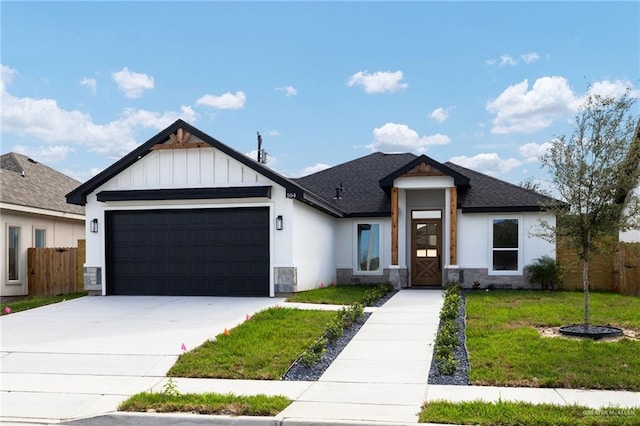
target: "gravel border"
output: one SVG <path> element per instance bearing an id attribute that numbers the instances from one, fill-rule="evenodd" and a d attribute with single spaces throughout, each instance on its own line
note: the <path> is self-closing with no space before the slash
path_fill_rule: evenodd
<path id="1" fill-rule="evenodd" d="M 334 342 L 326 345 L 326 350 L 320 361 L 310 366 L 307 366 L 296 360 L 285 374 L 282 379 L 286 381 L 317 381 L 357 333 L 371 315 L 371 313 L 365 313 L 363 317 L 355 323 L 352 327 L 344 330 L 343 335 Z M 399 291 L 395 289 L 369 306 L 372 307 L 379 307 L 383 305 Z"/>
<path id="2" fill-rule="evenodd" d="M 469 385 L 469 364 L 466 343 L 466 312 L 465 308 L 466 302 L 465 291 L 461 291 L 461 301 L 456 322 L 458 326 L 458 337 L 460 344 L 456 346 L 454 353 L 454 357 L 458 362 L 456 370 L 453 375 L 446 375 L 440 374 L 437 370 L 435 356 L 432 359 L 428 380 L 428 384 L 451 385 Z M 439 327 L 443 324 L 441 320 Z M 435 355 L 435 346 L 433 351 Z"/>

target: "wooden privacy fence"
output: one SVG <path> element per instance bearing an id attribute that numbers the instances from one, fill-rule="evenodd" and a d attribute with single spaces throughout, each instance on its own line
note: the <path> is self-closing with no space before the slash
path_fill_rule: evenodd
<path id="1" fill-rule="evenodd" d="M 83 268 L 85 255 L 84 240 L 79 240 L 79 248 L 28 248 L 28 294 L 33 297 L 51 296 L 61 294 L 80 292 L 84 290 L 83 275 Z"/>
<path id="2" fill-rule="evenodd" d="M 620 243 L 618 251 L 611 256 L 594 255 L 590 261 L 589 268 L 589 279 L 590 289 L 616 291 L 624 295 L 640 296 L 640 243 Z M 582 274 L 583 262 L 579 261 L 574 250 L 568 249 L 559 244 L 557 250 L 557 259 L 564 268 L 564 277 L 563 288 L 570 290 L 583 290 Z"/>

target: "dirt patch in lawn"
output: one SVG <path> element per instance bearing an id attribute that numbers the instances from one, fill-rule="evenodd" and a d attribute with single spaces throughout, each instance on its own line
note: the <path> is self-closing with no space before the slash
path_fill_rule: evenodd
<path id="1" fill-rule="evenodd" d="M 552 338 L 579 339 L 583 339 L 580 337 L 567 336 L 560 333 L 559 328 L 561 327 L 535 327 L 538 332 L 540 333 L 541 337 Z M 636 341 L 640 340 L 640 333 L 634 330 L 628 329 L 623 329 L 623 335 L 616 337 L 607 337 L 599 339 L 598 341 L 605 342 L 615 342 L 621 339 L 626 338 Z"/>

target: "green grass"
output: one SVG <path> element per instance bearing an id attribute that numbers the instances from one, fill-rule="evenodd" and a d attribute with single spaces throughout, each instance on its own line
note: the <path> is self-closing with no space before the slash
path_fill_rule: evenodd
<path id="1" fill-rule="evenodd" d="M 286 300 L 287 302 L 306 303 L 344 305 L 350 305 L 356 303 L 362 303 L 366 305 L 365 300 L 365 293 L 370 290 L 376 287 L 375 285 L 336 285 L 322 288 L 295 293 Z"/>
<path id="2" fill-rule="evenodd" d="M 306 348 L 322 336 L 328 323 L 337 315 L 333 311 L 316 311 L 279 308 L 271 308 L 256 314 L 248 321 L 231 330 L 229 336 L 219 334 L 214 341 L 209 341 L 197 348 L 181 355 L 174 366 L 168 371 L 168 376 L 177 377 L 223 378 L 238 379 L 280 380 L 288 368 Z"/>
<path id="3" fill-rule="evenodd" d="M 640 424 L 640 409 L 616 408 L 607 408 L 596 410 L 577 405 L 563 406 L 548 404 L 533 404 L 521 402 L 510 402 L 502 401 L 495 403 L 477 401 L 454 403 L 446 401 L 434 401 L 424 405 L 419 415 L 419 423 L 450 423 L 468 425 L 524 425 L 590 426 L 601 425 L 630 426 Z"/>
<path id="4" fill-rule="evenodd" d="M 476 385 L 581 388 L 640 391 L 640 341 L 625 338 L 616 342 L 595 341 L 588 339 L 545 338 L 540 336 L 535 326 L 551 327 L 579 323 L 582 319 L 583 293 L 574 292 L 492 291 L 492 292 L 467 292 L 466 310 L 467 316 L 466 334 L 470 365 L 470 381 Z M 640 299 L 611 293 L 591 293 L 591 324 L 611 325 L 640 331 Z"/>
<path id="5" fill-rule="evenodd" d="M 268 396 L 264 395 L 244 396 L 238 396 L 231 394 L 220 394 L 214 393 L 169 395 L 162 393 L 151 393 L 145 392 L 133 396 L 120 404 L 119 411 L 145 412 L 152 409 L 158 412 L 194 412 L 200 414 L 243 416 L 274 416 L 286 408 L 292 401 L 283 396 Z"/>
<path id="6" fill-rule="evenodd" d="M 10 302 L 0 304 L 0 315 L 6 315 L 5 309 L 7 306 L 11 309 L 11 313 L 14 313 L 31 309 L 51 304 L 58 303 L 65 300 L 69 300 L 81 297 L 86 296 L 87 292 L 81 292 L 79 293 L 73 293 L 55 296 L 31 298 Z"/>

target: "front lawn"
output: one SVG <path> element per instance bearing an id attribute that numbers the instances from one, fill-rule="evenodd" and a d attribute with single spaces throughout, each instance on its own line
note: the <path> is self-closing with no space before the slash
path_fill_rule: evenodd
<path id="1" fill-rule="evenodd" d="M 470 381 L 476 385 L 581 388 L 640 391 L 640 341 L 625 338 L 616 342 L 595 341 L 587 339 L 574 339 L 541 337 L 536 327 L 552 327 L 578 323 L 582 321 L 583 294 L 578 292 L 497 291 L 467 293 L 466 306 L 467 321 L 466 326 L 467 345 L 470 364 Z M 591 323 L 617 326 L 640 332 L 640 299 L 611 293 L 591 293 Z"/>
<path id="2" fill-rule="evenodd" d="M 87 292 L 81 292 L 79 293 L 73 293 L 47 297 L 38 297 L 19 300 L 17 301 L 4 303 L 0 304 L 0 308 L 1 310 L 0 315 L 5 315 L 9 313 L 14 313 L 47 305 L 61 302 L 65 300 L 69 300 L 81 297 L 86 296 Z"/>
<path id="3" fill-rule="evenodd" d="M 306 303 L 342 305 L 351 305 L 355 303 L 360 303 L 366 306 L 393 290 L 392 286 L 387 284 L 371 285 L 344 285 L 340 284 L 296 293 L 291 296 L 286 300 L 287 302 Z"/>
<path id="4" fill-rule="evenodd" d="M 519 425 L 524 426 L 528 425 L 587 426 L 607 426 L 630 426 L 640 424 L 640 409 L 620 408 L 613 407 L 596 410 L 576 405 L 564 406 L 549 404 L 532 404 L 524 402 L 512 402 L 502 401 L 495 403 L 478 401 L 454 403 L 446 401 L 436 401 L 425 404 L 419 415 L 419 423 L 440 423 L 468 425 Z"/>
<path id="5" fill-rule="evenodd" d="M 133 396 L 119 405 L 119 411 L 142 412 L 153 410 L 157 412 L 182 412 L 215 415 L 250 416 L 274 416 L 286 408 L 292 401 L 283 396 L 268 396 L 264 395 L 246 396 L 238 396 L 231 394 L 206 393 L 202 394 L 180 394 L 152 393 L 144 392 Z"/>
<path id="6" fill-rule="evenodd" d="M 181 355 L 174 366 L 168 371 L 168 376 L 175 377 L 224 378 L 236 379 L 280 380 L 288 368 L 303 352 L 308 347 L 322 336 L 328 323 L 336 317 L 336 312 L 291 309 L 287 308 L 270 308 L 256 314 L 250 319 L 230 331 L 229 335 L 219 334 L 214 341 L 208 341 L 193 350 Z"/>

